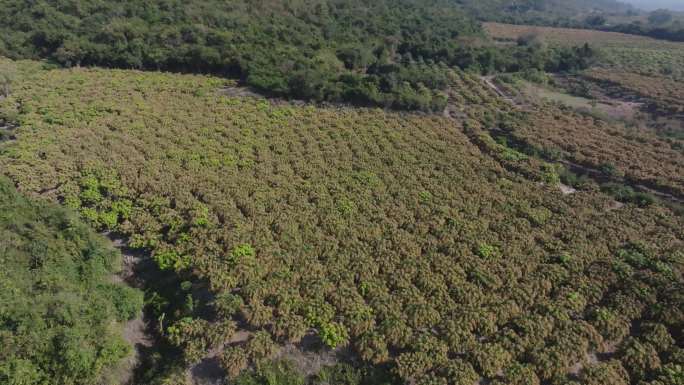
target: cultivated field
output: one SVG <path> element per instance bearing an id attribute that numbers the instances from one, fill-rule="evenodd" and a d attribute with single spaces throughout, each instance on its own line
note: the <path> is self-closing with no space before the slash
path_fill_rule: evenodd
<path id="1" fill-rule="evenodd" d="M 96 227 L 129 236 L 132 246 L 149 252 L 159 268 L 178 275 L 177 298 L 148 292 L 159 335 L 182 351 L 182 368 L 215 356 L 229 375 L 275 355 L 281 345 L 311 336 L 330 349 L 344 348 L 364 362 L 383 364 L 408 383 L 470 385 L 483 379 L 505 384 L 560 384 L 578 378 L 589 384 L 630 384 L 646 379 L 667 383 L 669 374 L 680 369 L 682 350 L 674 341 L 680 340 L 684 314 L 682 267 L 682 219 L 660 205 L 616 207 L 613 199 L 593 189 L 563 196 L 552 175 L 541 181 L 528 179 L 506 167 L 527 162 L 526 156 L 495 142 L 484 129 L 501 127 L 532 135 L 545 132 L 552 141 L 563 129 L 567 138 L 595 135 L 574 144 L 578 153 L 595 149 L 621 160 L 630 140 L 615 128 L 550 107 L 541 118 L 525 116 L 472 75 L 454 74 L 449 118 L 362 109 L 276 103 L 268 100 L 227 96 L 220 88 L 232 85 L 219 78 L 117 70 L 44 70 L 39 63 L 26 62 L 10 97 L 0 101 L 0 113 L 17 123 L 16 139 L 0 144 L 0 169 L 26 193 L 59 201 L 77 210 Z M 648 141 L 641 149 L 648 174 L 659 180 L 652 167 L 663 167 L 667 184 L 682 173 L 677 156 Z M 172 380 L 182 384 L 184 374 Z"/>
<path id="2" fill-rule="evenodd" d="M 641 47 L 648 46 L 660 48 L 670 48 L 674 46 L 679 46 L 680 44 L 650 38 L 641 36 L 584 29 L 560 28 L 525 25 L 518 25 L 487 22 L 484 26 L 489 35 L 495 39 L 504 40 L 514 40 L 527 35 L 535 34 L 540 36 L 548 42 L 556 44 L 579 45 L 586 43 L 595 44 L 599 46 L 628 46 Z"/>
<path id="3" fill-rule="evenodd" d="M 647 76 L 630 73 L 597 68 L 584 72 L 586 78 L 600 82 L 607 82 L 638 96 L 642 97 L 649 102 L 649 108 L 662 114 L 684 114 L 684 84 L 680 81 L 660 76 Z"/>
<path id="4" fill-rule="evenodd" d="M 652 132 L 627 127 L 623 124 L 607 122 L 590 115 L 585 115 L 551 105 L 539 106 L 540 111 L 531 112 L 526 123 L 518 126 L 511 134 L 518 139 L 532 145 L 552 158 L 563 159 L 597 170 L 601 170 L 609 176 L 625 177 L 633 183 L 645 185 L 684 198 L 684 166 L 683 141 L 674 139 L 666 140 L 658 137 Z"/>
<path id="5" fill-rule="evenodd" d="M 682 101 L 684 89 L 681 85 L 684 68 L 684 44 L 662 41 L 639 36 L 587 30 L 484 23 L 488 32 L 495 40 L 514 41 L 522 37 L 535 36 L 550 45 L 582 45 L 586 43 L 598 51 L 596 61 L 591 68 L 576 75 L 565 85 L 569 92 L 579 93 L 580 98 L 561 95 L 562 88 L 547 92 L 542 88 L 531 93 L 541 96 L 548 92 L 559 105 L 539 103 L 527 109 L 527 119 L 510 132 L 514 139 L 534 148 L 547 156 L 606 173 L 682 197 L 684 193 L 684 165 L 683 144 L 679 124 L 683 110 Z M 522 85 L 514 85 L 508 90 L 511 95 L 520 94 Z M 570 106 L 581 113 L 574 112 L 558 105 Z"/>
<path id="6" fill-rule="evenodd" d="M 609 32 L 579 29 L 558 28 L 503 24 L 497 23 L 484 23 L 485 29 L 491 37 L 497 40 L 515 42 L 519 37 L 536 36 L 550 45 L 561 45 L 578 46 L 586 43 L 599 50 L 599 66 L 645 75 L 670 77 L 679 80 L 684 79 L 684 43 L 671 42 L 640 36 Z"/>

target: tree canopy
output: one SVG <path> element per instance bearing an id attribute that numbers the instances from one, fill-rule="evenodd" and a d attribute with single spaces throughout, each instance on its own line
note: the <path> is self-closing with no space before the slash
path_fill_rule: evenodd
<path id="1" fill-rule="evenodd" d="M 0 383 L 11 385 L 82 385 L 107 383 L 106 377 L 123 358 L 130 354 L 131 348 L 120 336 L 120 329 L 114 325 L 137 316 L 142 306 L 142 294 L 135 290 L 112 282 L 110 276 L 117 266 L 118 254 L 110 247 L 74 214 L 51 204 L 32 202 L 21 196 L 8 179 L 0 178 L 0 263 L 3 267 L 0 271 L 0 376 Z"/>
<path id="2" fill-rule="evenodd" d="M 184 1 L 174 0 L 134 1 L 68 0 L 29 2 L 12 0 L 0 10 L 0 54 L 12 58 L 47 58 L 66 66 L 93 65 L 113 67 L 217 74 L 241 79 L 243 83 L 271 95 L 318 101 L 347 102 L 359 105 L 376 105 L 403 109 L 442 110 L 446 103 L 443 92 L 446 87 L 445 66 L 465 68 L 481 72 L 517 70 L 530 64 L 530 50 L 514 47 L 484 47 L 476 41 L 484 38 L 480 25 L 455 2 L 447 0 L 382 0 L 369 2 L 360 0 L 232 1 L 206 0 Z M 550 64 L 563 55 L 551 51 Z"/>

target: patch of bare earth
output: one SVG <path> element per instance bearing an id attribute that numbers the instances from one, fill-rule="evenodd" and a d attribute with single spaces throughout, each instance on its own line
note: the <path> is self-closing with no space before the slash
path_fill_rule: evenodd
<path id="1" fill-rule="evenodd" d="M 282 346 L 276 355 L 271 359 L 276 360 L 285 360 L 292 363 L 301 374 L 307 377 L 319 373 L 324 367 L 334 365 L 341 361 L 351 359 L 351 351 L 347 346 L 331 350 L 324 346 L 315 331 L 311 330 L 299 343 L 288 343 Z M 252 332 L 245 330 L 238 330 L 225 346 L 213 349 L 198 363 L 187 369 L 186 376 L 188 382 L 194 385 L 222 385 L 227 384 L 226 371 L 221 367 L 220 357 L 225 347 L 237 345 L 244 343 L 251 337 Z"/>
<path id="2" fill-rule="evenodd" d="M 574 193 L 578 191 L 574 188 L 570 186 L 560 183 L 558 184 L 560 190 L 563 195 L 569 195 Z"/>
<path id="3" fill-rule="evenodd" d="M 500 97 L 505 101 L 511 105 L 518 106 L 518 104 L 513 97 L 508 95 L 498 86 L 493 82 L 494 76 L 481 76 L 482 81 Z"/>
<path id="4" fill-rule="evenodd" d="M 569 369 L 568 373 L 571 377 L 578 378 L 583 369 L 586 367 L 598 364 L 598 363 L 608 361 L 613 357 L 617 350 L 617 342 L 604 342 L 601 350 L 597 352 L 588 352 L 585 356 L 583 360 L 576 363 Z"/>
<path id="5" fill-rule="evenodd" d="M 123 333 L 123 337 L 125 341 L 134 347 L 134 354 L 130 357 L 122 364 L 118 374 L 119 384 L 126 385 L 132 384 L 134 370 L 136 369 L 141 361 L 141 356 L 142 352 L 152 347 L 155 341 L 142 312 L 135 318 L 125 323 Z M 121 269 L 117 274 L 113 274 L 110 278 L 112 282 L 129 285 L 130 287 L 142 288 L 142 282 L 140 277 L 136 273 L 144 259 L 144 254 L 129 248 L 127 242 L 123 239 L 117 238 L 111 233 L 104 233 L 112 242 L 113 246 L 122 252 L 122 264 Z"/>
<path id="6" fill-rule="evenodd" d="M 351 354 L 349 347 L 341 347 L 333 350 L 323 347 L 319 338 L 315 333 L 308 333 L 298 344 L 286 344 L 280 351 L 276 357 L 278 359 L 285 359 L 294 363 L 294 364 L 303 375 L 310 376 L 318 373 L 326 366 L 332 366 L 343 360 L 349 359 Z"/>
<path id="7" fill-rule="evenodd" d="M 14 130 L 16 127 L 8 124 L 4 125 L 3 126 L 1 122 L 0 125 L 0 144 L 1 142 L 12 141 L 16 139 L 16 138 L 14 134 Z"/>

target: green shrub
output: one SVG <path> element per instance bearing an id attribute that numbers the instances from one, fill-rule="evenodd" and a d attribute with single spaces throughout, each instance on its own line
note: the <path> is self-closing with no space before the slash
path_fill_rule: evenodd
<path id="1" fill-rule="evenodd" d="M 175 251 L 171 250 L 162 252 L 161 251 L 154 254 L 153 258 L 161 270 L 168 270 L 172 269 L 178 271 L 185 269 L 190 266 L 190 260 L 188 256 L 180 255 Z"/>
<path id="2" fill-rule="evenodd" d="M 429 203 L 432 199 L 432 195 L 430 192 L 426 191 L 423 191 L 419 193 L 419 198 L 420 202 L 425 204 Z"/>
<path id="3" fill-rule="evenodd" d="M 238 259 L 245 257 L 254 257 L 255 255 L 255 251 L 253 247 L 251 245 L 247 244 L 241 244 L 243 245 L 236 246 L 233 250 L 231 254 L 234 258 Z"/>
<path id="4" fill-rule="evenodd" d="M 3 347 L 0 351 L 0 383 L 16 385 L 94 385 L 104 382 L 104 373 L 114 368 L 133 349 L 122 340 L 117 321 L 125 321 L 139 315 L 142 305 L 142 293 L 138 290 L 109 283 L 118 263 L 119 255 L 72 213 L 49 204 L 28 201 L 15 191 L 12 182 L 0 177 L 0 259 L 4 267 L 0 272 L 0 332 Z"/>
<path id="5" fill-rule="evenodd" d="M 498 255 L 499 251 L 497 247 L 486 243 L 480 243 L 477 249 L 477 253 L 480 257 L 489 259 Z"/>
<path id="6" fill-rule="evenodd" d="M 209 208 L 205 205 L 201 204 L 197 204 L 194 210 L 193 215 L 193 225 L 200 227 L 205 227 L 209 225 Z"/>
<path id="7" fill-rule="evenodd" d="M 136 289 L 118 285 L 107 285 L 102 288 L 107 291 L 107 296 L 115 307 L 118 320 L 123 321 L 131 320 L 139 315 L 143 305 L 144 300 L 142 292 Z"/>
<path id="8" fill-rule="evenodd" d="M 133 211 L 133 203 L 127 199 L 119 200 L 113 202 L 111 206 L 111 210 L 117 214 L 120 218 L 125 220 L 129 219 Z"/>
<path id="9" fill-rule="evenodd" d="M 213 302 L 213 305 L 217 312 L 223 317 L 230 318 L 240 310 L 244 304 L 242 297 L 229 293 L 221 293 L 216 296 Z"/>
<path id="10" fill-rule="evenodd" d="M 113 211 L 105 212 L 99 214 L 99 223 L 106 229 L 111 230 L 115 229 L 118 223 L 119 218 L 118 213 Z"/>
<path id="11" fill-rule="evenodd" d="M 558 171 L 558 167 L 554 164 L 544 163 L 542 167 L 542 176 L 541 178 L 544 183 L 555 185 L 560 182 L 560 176 Z"/>
<path id="12" fill-rule="evenodd" d="M 339 323 L 335 322 L 321 324 L 319 328 L 319 332 L 322 342 L 327 346 L 331 348 L 335 348 L 339 346 L 344 345 L 348 342 L 349 336 L 347 330 L 345 326 Z"/>
<path id="13" fill-rule="evenodd" d="M 355 206 L 354 202 L 348 199 L 341 199 L 341 200 L 337 202 L 337 209 L 340 214 L 344 216 L 348 216 L 352 214 L 355 210 Z"/>

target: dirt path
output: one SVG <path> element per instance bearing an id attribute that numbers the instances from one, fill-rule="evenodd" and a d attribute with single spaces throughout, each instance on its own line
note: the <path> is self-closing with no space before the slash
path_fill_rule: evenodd
<path id="1" fill-rule="evenodd" d="M 490 88 L 500 97 L 510 104 L 516 106 L 518 106 L 518 104 L 513 98 L 509 96 L 500 89 L 493 81 L 494 77 L 492 76 L 481 76 L 481 80 Z"/>
<path id="2" fill-rule="evenodd" d="M 134 353 L 122 366 L 119 379 L 121 385 L 132 385 L 135 370 L 143 360 L 143 355 L 155 344 L 155 338 L 148 323 L 145 319 L 143 311 L 136 318 L 129 321 L 124 325 L 123 336 L 124 340 L 134 347 Z M 130 248 L 125 240 L 110 233 L 103 234 L 108 237 L 112 242 L 113 246 L 122 252 L 122 268 L 120 272 L 111 276 L 112 282 L 125 284 L 135 288 L 142 289 L 143 285 L 142 279 L 138 273 L 143 267 L 146 255 Z"/>

